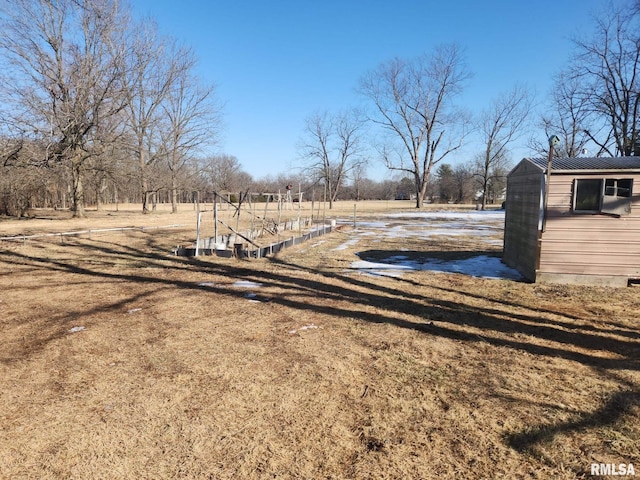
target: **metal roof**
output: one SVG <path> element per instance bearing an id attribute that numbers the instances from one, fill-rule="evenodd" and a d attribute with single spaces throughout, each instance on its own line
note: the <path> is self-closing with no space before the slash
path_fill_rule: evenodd
<path id="1" fill-rule="evenodd" d="M 561 158 L 554 158 L 552 162 L 552 171 L 557 172 L 565 171 L 569 172 L 580 171 L 602 171 L 633 170 L 640 171 L 640 156 L 638 157 L 583 157 Z M 527 158 L 527 160 L 546 171 L 548 160 L 547 158 Z"/>

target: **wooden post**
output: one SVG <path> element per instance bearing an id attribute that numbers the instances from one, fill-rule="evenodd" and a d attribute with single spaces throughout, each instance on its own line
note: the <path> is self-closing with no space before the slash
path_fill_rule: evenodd
<path id="1" fill-rule="evenodd" d="M 353 225 L 355 230 L 357 227 L 357 220 L 356 222 L 357 216 L 357 204 L 354 203 L 354 208 Z"/>
<path id="2" fill-rule="evenodd" d="M 301 186 L 299 182 L 298 202 L 298 224 L 299 234 L 302 234 L 301 213 L 302 197 Z"/>
<path id="3" fill-rule="evenodd" d="M 323 225 L 326 221 L 326 205 L 327 189 L 326 182 L 324 185 L 324 189 L 323 208 Z"/>
<path id="4" fill-rule="evenodd" d="M 312 191 L 311 208 L 311 223 L 313 224 L 314 211 L 315 197 L 315 187 Z"/>
<path id="5" fill-rule="evenodd" d="M 264 215 L 262 221 L 262 227 L 261 234 L 264 234 L 265 225 L 268 212 L 268 206 L 270 201 L 271 195 L 272 194 L 267 194 L 265 200 L 265 206 Z"/>
<path id="6" fill-rule="evenodd" d="M 553 134 L 549 139 L 549 145 L 548 162 L 546 174 L 545 193 L 544 197 L 543 216 L 542 232 L 546 231 L 546 226 L 548 214 L 548 201 L 550 184 L 550 180 L 554 150 L 554 146 L 559 142 L 559 138 Z"/>
<path id="7" fill-rule="evenodd" d="M 214 221 L 214 243 L 217 243 L 218 229 L 218 210 L 217 195 L 214 191 L 214 207 L 213 211 Z"/>
<path id="8" fill-rule="evenodd" d="M 197 257 L 199 252 L 200 229 L 201 223 L 201 214 L 199 210 L 198 209 L 197 216 L 197 223 L 196 240 L 195 251 L 194 256 Z"/>
<path id="9" fill-rule="evenodd" d="M 277 231 L 277 241 L 279 244 L 280 240 L 280 227 L 279 229 L 281 218 L 281 212 L 282 208 L 281 193 L 279 189 L 278 194 L 278 208 L 277 225 L 276 227 Z"/>
<path id="10" fill-rule="evenodd" d="M 236 212 L 237 215 L 236 220 L 236 231 L 239 231 L 239 227 L 240 211 L 242 199 L 242 195 L 241 191 L 238 195 L 238 206 Z M 237 242 L 237 232 L 235 241 Z"/>
<path id="11" fill-rule="evenodd" d="M 254 239 L 256 238 L 254 233 L 255 223 L 255 202 L 251 203 L 250 202 L 251 212 L 251 231 L 250 236 L 253 240 Z M 251 193 L 249 193 L 249 199 L 251 199 Z"/>

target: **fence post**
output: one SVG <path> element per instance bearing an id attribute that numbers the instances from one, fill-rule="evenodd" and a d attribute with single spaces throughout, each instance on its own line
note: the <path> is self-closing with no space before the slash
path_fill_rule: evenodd
<path id="1" fill-rule="evenodd" d="M 355 230 L 357 227 L 356 221 L 357 215 L 357 204 L 354 203 L 354 211 L 353 224 Z"/>

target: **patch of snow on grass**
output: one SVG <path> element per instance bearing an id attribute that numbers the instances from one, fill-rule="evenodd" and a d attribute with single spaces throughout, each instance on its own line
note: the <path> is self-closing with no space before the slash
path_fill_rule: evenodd
<path id="1" fill-rule="evenodd" d="M 402 276 L 403 271 L 414 270 L 413 266 L 387 263 L 380 263 L 361 260 L 350 263 L 350 267 L 362 273 L 373 276 L 382 276 L 398 278 Z"/>
<path id="2" fill-rule="evenodd" d="M 522 279 L 520 273 L 502 263 L 499 258 L 482 255 L 465 259 L 446 261 L 435 259 L 428 259 L 424 261 L 411 260 L 406 257 L 396 255 L 386 259 L 389 263 L 359 260 L 351 263 L 351 268 L 369 275 L 380 276 L 401 277 L 404 271 L 430 271 L 438 273 L 458 273 L 476 277 L 496 279 L 507 279 L 518 280 Z"/>
<path id="3" fill-rule="evenodd" d="M 355 239 L 351 239 L 335 248 L 332 250 L 335 251 L 345 250 L 350 246 L 352 246 L 358 243 L 359 240 L 357 238 Z"/>
<path id="4" fill-rule="evenodd" d="M 258 288 L 262 287 L 262 284 L 260 283 L 249 281 L 237 281 L 231 285 L 235 288 Z"/>
<path id="5" fill-rule="evenodd" d="M 408 212 L 391 214 L 384 216 L 391 219 L 403 219 L 407 225 L 390 225 L 382 222 L 370 222 L 374 228 L 386 228 L 377 234 L 385 238 L 411 237 L 426 238 L 437 235 L 453 237 L 462 236 L 489 236 L 502 232 L 504 221 L 504 211 L 489 210 L 485 211 L 453 212 L 449 211 L 431 212 Z M 463 259 L 448 261 L 427 258 L 419 260 L 412 260 L 402 255 L 392 255 L 376 262 L 362 260 L 351 262 L 351 268 L 368 275 L 400 277 L 404 271 L 421 270 L 442 273 L 457 273 L 486 278 L 522 280 L 522 277 L 518 271 L 507 266 L 501 262 L 500 258 L 484 255 Z M 502 244 L 501 240 L 486 239 L 487 244 Z M 343 248 L 356 242 L 351 241 L 343 244 Z M 358 226 L 368 225 L 365 221 Z"/>
<path id="6" fill-rule="evenodd" d="M 466 221 L 473 220 L 481 222 L 485 222 L 489 220 L 504 220 L 505 215 L 504 210 L 473 210 L 475 211 L 463 212 L 446 211 L 416 212 L 404 212 L 385 215 L 392 218 L 405 218 L 428 219 L 458 219 Z"/>
<path id="7" fill-rule="evenodd" d="M 316 329 L 319 327 L 312 323 L 308 325 L 305 325 L 296 330 L 295 329 L 293 330 L 288 331 L 288 333 L 293 335 L 299 331 L 303 331 L 311 329 Z"/>

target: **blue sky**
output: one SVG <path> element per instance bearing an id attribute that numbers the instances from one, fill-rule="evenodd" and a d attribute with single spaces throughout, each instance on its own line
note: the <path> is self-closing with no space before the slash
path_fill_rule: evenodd
<path id="1" fill-rule="evenodd" d="M 359 0 L 275 0 L 269 1 L 247 0 L 131 0 L 135 15 L 155 17 L 161 31 L 192 47 L 200 60 L 199 73 L 203 80 L 217 84 L 217 97 L 224 105 L 224 130 L 217 152 L 236 156 L 246 171 L 256 178 L 288 172 L 301 166 L 296 146 L 303 132 L 305 118 L 317 111 L 334 112 L 361 104 L 363 100 L 355 91 L 360 77 L 380 64 L 395 57 L 410 59 L 445 43 L 456 43 L 465 49 L 467 62 L 473 74 L 460 101 L 476 115 L 489 106 L 493 98 L 521 83 L 536 91 L 539 102 L 546 98 L 552 77 L 566 62 L 571 50 L 570 36 L 591 30 L 591 15 L 605 4 L 603 0 L 503 1 Z M 455 164 L 468 161 L 481 146 L 470 142 L 463 151 L 447 159 L 446 163 Z M 369 177 L 378 180 L 388 175 L 384 167 L 374 162 L 369 169 Z M 528 153 L 524 138 L 512 147 L 514 161 Z"/>

